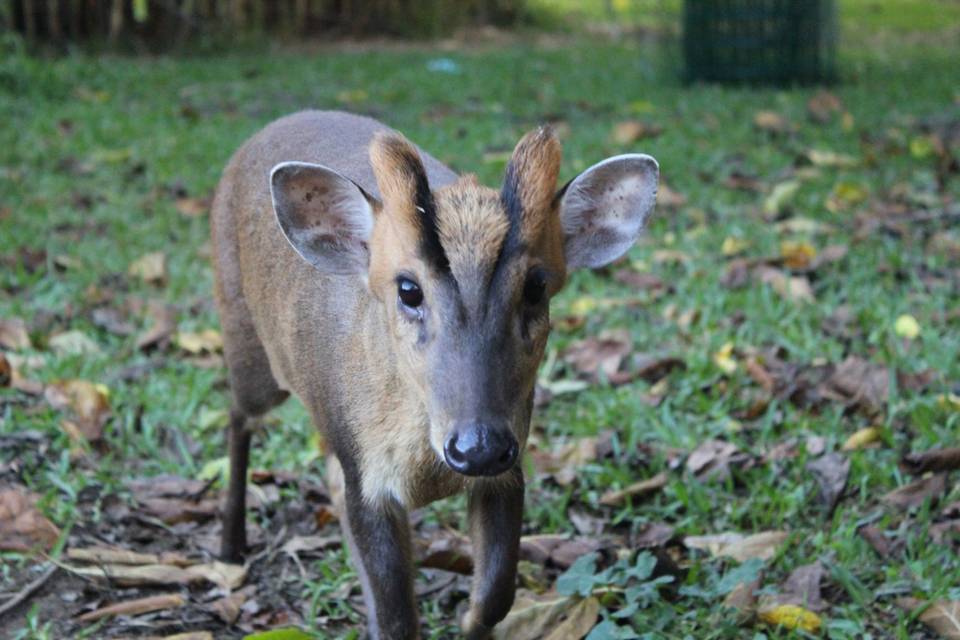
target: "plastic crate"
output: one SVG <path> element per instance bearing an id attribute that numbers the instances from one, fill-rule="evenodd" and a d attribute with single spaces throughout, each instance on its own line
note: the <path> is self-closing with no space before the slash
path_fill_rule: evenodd
<path id="1" fill-rule="evenodd" d="M 683 16 L 683 43 L 685 62 L 685 80 L 690 81 L 729 82 L 768 84 L 822 83 L 834 81 L 836 77 L 837 16 L 835 0 L 685 0 Z"/>

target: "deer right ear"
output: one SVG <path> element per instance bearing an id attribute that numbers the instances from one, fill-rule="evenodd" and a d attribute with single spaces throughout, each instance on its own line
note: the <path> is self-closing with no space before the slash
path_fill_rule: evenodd
<path id="1" fill-rule="evenodd" d="M 274 212 L 283 234 L 301 257 L 323 273 L 333 275 L 349 275 L 366 274 L 369 263 L 369 242 L 373 227 L 373 207 L 370 199 L 360 187 L 341 174 L 321 165 L 299 162 L 283 162 L 272 169 L 270 180 Z"/>

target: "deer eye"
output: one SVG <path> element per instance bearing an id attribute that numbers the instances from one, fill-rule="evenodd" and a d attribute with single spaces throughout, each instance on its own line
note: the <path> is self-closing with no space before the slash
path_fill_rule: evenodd
<path id="1" fill-rule="evenodd" d="M 423 301 L 423 293 L 418 284 L 408 278 L 400 277 L 398 280 L 398 294 L 400 302 L 406 307 L 414 309 L 420 306 Z"/>
<path id="2" fill-rule="evenodd" d="M 524 301 L 530 306 L 534 306 L 543 301 L 545 293 L 546 279 L 546 274 L 539 268 L 531 271 L 528 275 L 524 285 L 523 294 Z"/>

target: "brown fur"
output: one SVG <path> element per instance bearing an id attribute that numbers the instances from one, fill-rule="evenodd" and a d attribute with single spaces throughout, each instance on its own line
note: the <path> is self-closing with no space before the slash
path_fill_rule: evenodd
<path id="1" fill-rule="evenodd" d="M 554 202 L 562 155 L 560 143 L 550 126 L 544 126 L 526 134 L 517 144 L 511 158 L 508 173 L 512 172 L 515 176 L 519 199 L 523 212 L 521 229 L 522 240 L 531 246 L 539 240 L 555 210 Z"/>

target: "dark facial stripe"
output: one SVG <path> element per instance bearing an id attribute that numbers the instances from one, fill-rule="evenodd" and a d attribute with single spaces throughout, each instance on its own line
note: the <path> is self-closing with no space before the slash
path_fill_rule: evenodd
<path id="1" fill-rule="evenodd" d="M 523 214 L 523 207 L 520 196 L 519 176 L 513 159 L 511 160 L 506 169 L 503 185 L 500 195 L 501 201 L 509 222 L 509 227 L 501 249 L 501 255 L 508 255 L 514 252 L 521 241 L 521 229 Z"/>
<path id="2" fill-rule="evenodd" d="M 449 260 L 441 244 L 437 224 L 437 208 L 426 175 L 418 161 L 415 173 L 416 189 L 414 202 L 419 215 L 421 237 L 420 250 L 425 260 L 430 263 L 441 273 L 446 273 L 450 270 Z"/>

